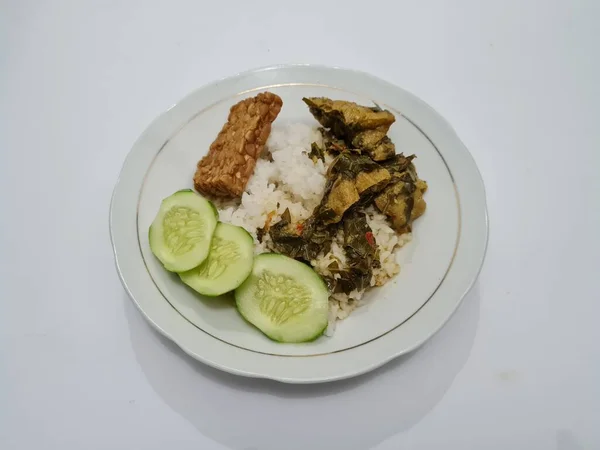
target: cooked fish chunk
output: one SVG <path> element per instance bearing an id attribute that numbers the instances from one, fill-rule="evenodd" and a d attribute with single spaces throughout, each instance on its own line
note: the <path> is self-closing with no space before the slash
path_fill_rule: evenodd
<path id="1" fill-rule="evenodd" d="M 414 166 L 410 161 L 411 157 L 405 158 L 401 155 L 397 155 L 398 165 L 393 164 L 388 167 L 392 175 L 393 182 L 379 195 L 375 199 L 375 203 L 378 208 L 391 219 L 393 227 L 397 232 L 402 233 L 411 231 L 412 222 L 421 216 L 426 210 L 426 203 L 423 198 L 423 194 L 427 189 L 427 184 L 424 180 L 419 179 Z M 394 169 L 401 167 L 406 164 L 406 166 L 403 172 L 395 172 Z"/>
<path id="2" fill-rule="evenodd" d="M 280 97 L 270 92 L 266 92 L 239 102 L 230 109 L 228 120 L 211 146 L 207 155 L 198 163 L 196 172 L 194 176 L 194 186 L 200 193 L 221 197 L 240 197 L 242 194 L 271 131 L 271 125 L 280 112 L 283 103 Z"/>
<path id="3" fill-rule="evenodd" d="M 414 199 L 413 194 L 416 189 L 415 185 L 410 182 L 399 181 L 387 187 L 380 195 L 375 198 L 375 203 L 379 210 L 391 219 L 393 228 L 400 233 L 410 231 L 411 215 L 414 205 Z"/>
<path id="4" fill-rule="evenodd" d="M 329 169 L 330 174 L 341 174 L 348 179 L 352 180 L 360 197 L 360 204 L 364 206 L 370 203 L 374 195 L 380 192 L 391 180 L 391 176 L 388 170 L 366 156 L 357 154 L 350 152 L 343 152 L 332 163 Z"/>
<path id="5" fill-rule="evenodd" d="M 389 111 L 359 105 L 353 102 L 314 97 L 303 99 L 312 114 L 324 127 L 329 128 L 330 132 L 323 132 L 324 140 L 328 149 L 334 151 L 343 151 L 345 146 L 339 144 L 341 139 L 349 149 L 356 149 L 366 152 L 374 161 L 382 161 L 393 156 L 395 152 L 395 146 L 387 136 L 387 132 L 396 119 Z"/>
<path id="6" fill-rule="evenodd" d="M 303 98 L 303 100 L 309 107 L 311 113 L 324 127 L 332 129 L 335 136 L 339 136 L 346 135 L 349 131 L 353 134 L 363 130 L 372 130 L 378 128 L 385 128 L 387 134 L 387 130 L 394 123 L 395 119 L 394 115 L 388 111 L 359 105 L 353 102 L 338 100 L 333 100 L 322 97 Z"/>
<path id="7" fill-rule="evenodd" d="M 360 196 L 373 191 L 377 191 L 387 185 L 391 177 L 388 171 L 384 167 L 370 172 L 359 172 L 355 179 L 355 185 Z"/>
<path id="8" fill-rule="evenodd" d="M 382 129 L 376 129 L 374 130 L 368 130 L 358 133 L 352 140 L 352 146 L 356 148 L 362 149 L 375 161 L 383 161 L 395 156 L 395 146 L 389 137 L 386 136 L 387 130 L 382 134 Z"/>
<path id="9" fill-rule="evenodd" d="M 346 151 L 359 154 L 366 153 L 375 161 L 384 161 L 395 155 L 395 146 L 391 140 L 386 135 L 388 129 L 382 128 L 362 131 L 353 136 L 349 147 L 344 140 L 336 138 L 331 131 L 324 128 L 319 129 L 322 135 L 325 148 L 329 153 L 340 153 Z"/>
<path id="10" fill-rule="evenodd" d="M 360 197 L 352 179 L 345 178 L 343 175 L 339 175 L 331 185 L 331 189 L 327 192 L 319 209 L 319 218 L 326 224 L 338 223 L 342 218 L 344 213 L 353 205 L 359 201 Z"/>
<path id="11" fill-rule="evenodd" d="M 411 221 L 413 221 L 420 217 L 425 212 L 426 208 L 426 203 L 422 196 L 427 189 L 427 183 L 424 181 L 419 179 L 416 184 L 416 190 L 414 194 L 414 204 L 413 209 L 411 213 Z"/>

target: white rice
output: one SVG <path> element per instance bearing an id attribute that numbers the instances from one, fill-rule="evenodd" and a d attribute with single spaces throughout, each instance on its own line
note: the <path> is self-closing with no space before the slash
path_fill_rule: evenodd
<path id="1" fill-rule="evenodd" d="M 256 229 L 264 226 L 270 214 L 271 218 L 271 225 L 278 222 L 282 214 L 288 208 L 294 221 L 308 218 L 321 199 L 326 181 L 325 174 L 326 168 L 321 160 L 315 165 L 307 155 L 312 142 L 321 142 L 321 136 L 317 129 L 304 124 L 291 124 L 287 126 L 273 126 L 266 148 L 267 152 L 257 162 L 253 176 L 250 178 L 240 202 L 236 204 L 218 204 L 220 220 L 243 227 L 256 238 Z M 272 162 L 267 157 L 270 153 Z M 257 248 L 260 253 L 263 248 Z"/>
<path id="2" fill-rule="evenodd" d="M 326 182 L 326 171 L 332 157 L 327 156 L 325 163 L 319 160 L 316 164 L 308 157 L 312 141 L 321 144 L 322 139 L 318 129 L 302 123 L 294 124 L 276 123 L 273 127 L 267 143 L 265 153 L 258 161 L 253 175 L 250 179 L 240 201 L 233 203 L 217 203 L 221 221 L 243 227 L 254 237 L 256 246 L 255 250 L 257 254 L 270 250 L 270 240 L 266 233 L 261 244 L 257 239 L 257 229 L 263 227 L 270 219 L 270 226 L 281 220 L 281 216 L 288 208 L 294 222 L 308 218 L 321 200 Z M 400 268 L 396 261 L 396 251 L 411 240 L 410 232 L 399 236 L 391 227 L 386 217 L 372 207 L 366 210 L 368 223 L 371 228 L 378 246 L 380 267 L 374 270 L 370 286 L 381 286 L 399 272 Z M 349 294 L 333 294 L 330 298 L 329 326 L 325 334 L 330 335 L 334 332 L 336 321 L 346 318 L 356 307 L 360 306 L 364 291 L 354 291 Z M 314 269 L 323 276 L 332 276 L 327 267 L 336 260 L 340 267 L 344 267 L 346 259 L 343 249 L 343 232 L 339 231 L 328 253 L 319 255 L 311 263 Z"/>

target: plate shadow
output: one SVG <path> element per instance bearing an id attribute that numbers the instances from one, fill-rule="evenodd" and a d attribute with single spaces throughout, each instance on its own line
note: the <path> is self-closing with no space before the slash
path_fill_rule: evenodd
<path id="1" fill-rule="evenodd" d="M 234 450 L 292 450 L 325 448 L 362 449 L 371 448 L 392 436 L 409 429 L 422 420 L 442 399 L 469 358 L 479 322 L 480 302 L 479 284 L 477 282 L 459 308 L 443 329 L 420 349 L 399 358 L 370 373 L 349 380 L 315 385 L 290 385 L 267 380 L 245 378 L 218 371 L 189 357 L 175 344 L 155 331 L 144 319 L 130 299 L 125 295 L 124 305 L 133 350 L 142 370 L 153 389 L 172 409 L 192 424 L 205 436 Z"/>

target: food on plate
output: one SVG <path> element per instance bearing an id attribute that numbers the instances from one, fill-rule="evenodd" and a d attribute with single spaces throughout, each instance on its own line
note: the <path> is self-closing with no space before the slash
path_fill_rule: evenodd
<path id="1" fill-rule="evenodd" d="M 149 229 L 149 240 L 151 251 L 162 263 L 167 270 L 174 272 L 186 271 L 199 265 L 207 258 L 213 233 L 217 224 L 217 215 L 214 205 L 190 189 L 179 191 L 166 198 L 162 202 L 158 213 Z"/>
<path id="2" fill-rule="evenodd" d="M 200 294 L 211 296 L 218 296 L 233 290 L 239 286 L 248 276 L 252 270 L 254 255 L 254 242 L 252 236 L 242 228 L 229 224 L 219 223 L 216 228 L 212 239 L 210 252 L 206 260 L 197 267 L 179 274 L 182 281 Z"/>
<path id="3" fill-rule="evenodd" d="M 352 102 L 316 97 L 302 99 L 308 105 L 310 111 L 323 127 L 329 129 L 337 141 L 342 140 L 348 147 L 366 152 L 375 161 L 385 160 L 395 155 L 395 147 L 391 140 L 386 136 L 391 125 L 396 121 L 393 114 L 378 107 L 365 107 Z"/>
<path id="4" fill-rule="evenodd" d="M 280 342 L 306 342 L 323 334 L 332 335 L 337 321 L 345 318 L 363 302 L 363 295 L 369 289 L 386 284 L 400 269 L 396 259 L 397 251 L 411 240 L 413 222 L 425 212 L 427 183 L 419 178 L 414 162 L 415 155 L 396 154 L 395 146 L 387 134 L 395 119 L 392 113 L 379 107 L 362 106 L 352 102 L 313 97 L 303 99 L 320 127 L 303 124 L 281 123 L 271 127 L 282 106 L 281 98 L 266 92 L 232 106 L 227 122 L 210 148 L 207 156 L 198 163 L 194 181 L 195 188 L 212 200 L 215 204 L 190 191 L 181 191 L 165 200 L 150 231 L 151 249 L 169 270 L 179 272 L 182 280 L 202 295 L 215 296 L 235 290 L 236 306 L 243 317 L 270 338 Z M 220 221 L 217 226 L 214 207 Z"/>
<path id="5" fill-rule="evenodd" d="M 256 253 L 275 252 L 296 259 L 312 267 L 324 279 L 330 295 L 329 336 L 333 333 L 336 321 L 347 317 L 362 301 L 363 294 L 370 288 L 386 284 L 400 269 L 395 259 L 397 250 L 410 241 L 413 221 L 424 213 L 426 206 L 423 195 L 428 185 L 418 177 L 414 163 L 415 155 L 396 154 L 394 145 L 386 134 L 395 120 L 393 114 L 378 107 L 367 107 L 350 102 L 320 98 L 304 98 L 304 102 L 322 127 L 316 128 L 305 124 L 275 123 L 263 154 L 258 160 L 253 174 L 240 199 L 233 202 L 217 201 L 221 221 L 244 227 L 255 239 Z"/>
<path id="6" fill-rule="evenodd" d="M 286 343 L 297 343 L 310 341 L 319 337 L 327 327 L 329 311 L 328 301 L 329 295 L 327 287 L 321 278 L 307 265 L 286 256 L 270 253 L 257 255 L 251 274 L 241 286 L 236 289 L 235 297 L 238 310 L 243 317 L 270 338 L 276 341 Z"/>
<path id="7" fill-rule="evenodd" d="M 332 132 L 325 128 L 321 127 L 318 130 L 322 138 L 323 146 L 329 153 L 333 154 L 342 152 L 349 151 L 361 154 L 361 149 L 352 149 L 348 147 L 344 141 L 334 136 Z"/>
<path id="8" fill-rule="evenodd" d="M 234 198 L 241 196 L 248 181 L 254 170 L 256 161 L 261 154 L 271 130 L 271 125 L 278 115 L 282 107 L 282 101 L 280 97 L 270 92 L 264 92 L 254 97 L 243 100 L 232 107 L 226 123 L 209 149 L 208 153 L 198 164 L 194 179 L 194 187 L 201 193 L 218 197 Z"/>
<path id="9" fill-rule="evenodd" d="M 350 213 L 343 223 L 343 230 L 344 236 L 343 247 L 346 257 L 346 269 L 338 269 L 337 273 L 339 277 L 332 280 L 335 284 L 333 291 L 348 293 L 354 291 L 361 291 L 369 287 L 371 281 L 374 268 L 379 268 L 380 264 L 377 258 L 377 243 L 371 228 L 367 223 L 366 213 L 355 210 Z"/>
<path id="10" fill-rule="evenodd" d="M 358 202 L 360 197 L 353 180 L 340 175 L 334 177 L 329 179 L 322 201 L 315 213 L 318 219 L 326 225 L 329 224 L 337 223 L 342 219 L 343 215 L 350 207 Z"/>
<path id="11" fill-rule="evenodd" d="M 425 181 L 419 179 L 412 163 L 409 162 L 404 171 L 393 172 L 393 182 L 388 185 L 382 193 L 375 198 L 375 203 L 379 210 L 385 214 L 390 218 L 394 228 L 397 232 L 402 233 L 410 231 L 412 222 L 424 213 L 426 206 L 423 195 L 427 189 L 427 185 Z"/>
<path id="12" fill-rule="evenodd" d="M 340 139 L 345 139 L 349 136 L 348 133 L 356 133 L 364 130 L 371 129 L 385 128 L 386 132 L 395 121 L 394 115 L 388 111 L 382 109 L 378 107 L 368 107 L 359 105 L 353 102 L 338 100 L 333 100 L 323 97 L 310 97 L 302 99 L 309 107 L 310 112 L 319 122 L 324 127 L 330 129 L 333 134 Z"/>
<path id="13" fill-rule="evenodd" d="M 375 193 L 380 192 L 389 182 L 391 178 L 390 172 L 384 167 L 376 163 L 368 157 L 350 152 L 343 152 L 334 159 L 329 167 L 328 176 L 337 176 L 351 181 L 360 197 L 364 202 L 364 199 L 371 196 Z"/>

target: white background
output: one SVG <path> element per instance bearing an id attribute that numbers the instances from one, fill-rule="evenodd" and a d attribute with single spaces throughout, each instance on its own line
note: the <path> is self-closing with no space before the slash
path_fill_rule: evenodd
<path id="1" fill-rule="evenodd" d="M 327 1 L 103 1 L 0 1 L 0 449 L 237 449 L 272 450 L 305 449 L 544 449 L 575 450 L 600 448 L 600 175 L 600 1 L 573 0 L 347 1 L 337 7 Z M 343 382 L 316 386 L 288 386 L 226 375 L 198 364 L 151 330 L 125 295 L 114 269 L 108 233 L 108 210 L 111 192 L 121 165 L 132 143 L 152 119 L 199 85 L 249 68 L 284 62 L 311 62 L 361 69 L 398 84 L 421 97 L 446 117 L 475 157 L 487 186 L 491 228 L 488 256 L 478 284 L 448 325 L 422 349 L 367 376 Z"/>

